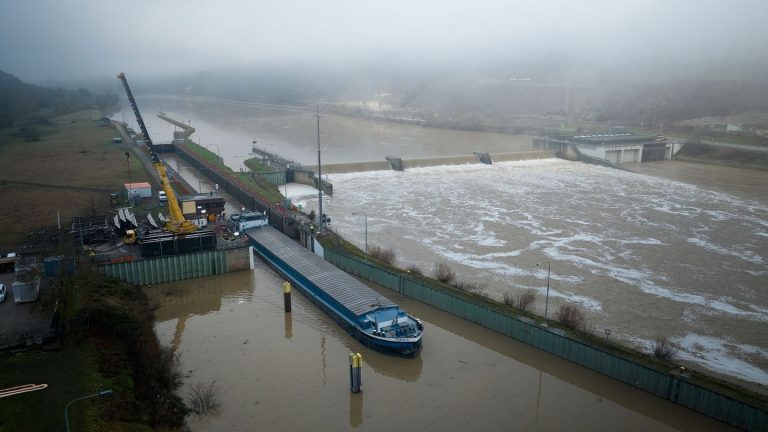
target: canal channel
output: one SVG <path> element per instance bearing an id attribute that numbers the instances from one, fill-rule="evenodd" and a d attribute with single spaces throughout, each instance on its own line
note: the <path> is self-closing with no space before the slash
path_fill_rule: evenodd
<path id="1" fill-rule="evenodd" d="M 211 416 L 190 418 L 192 431 L 243 430 L 427 430 L 638 430 L 730 430 L 724 424 L 536 350 L 508 338 L 392 292 L 379 290 L 425 322 L 424 346 L 419 356 L 413 359 L 392 357 L 367 350 L 302 296 L 295 292 L 291 314 L 283 313 L 281 278 L 259 260 L 254 270 L 153 286 L 146 291 L 156 308 L 156 331 L 161 342 L 171 347 L 179 356 L 185 383 L 181 394 L 198 382 L 206 384 L 215 381 L 221 408 Z M 348 354 L 356 351 L 363 355 L 363 393 L 354 395 L 349 392 Z"/>

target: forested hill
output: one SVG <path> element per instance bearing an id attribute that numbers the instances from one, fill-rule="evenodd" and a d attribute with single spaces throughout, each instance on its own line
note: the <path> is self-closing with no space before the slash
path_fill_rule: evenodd
<path id="1" fill-rule="evenodd" d="M 47 88 L 25 83 L 13 75 L 0 71 L 0 129 L 43 122 L 48 118 L 52 116 L 89 108 L 109 107 L 117 104 L 119 100 L 116 94 L 94 94 L 86 88 L 73 89 Z"/>

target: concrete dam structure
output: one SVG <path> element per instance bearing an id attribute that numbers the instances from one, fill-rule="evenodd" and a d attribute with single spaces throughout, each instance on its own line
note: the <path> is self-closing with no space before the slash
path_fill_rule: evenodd
<path id="1" fill-rule="evenodd" d="M 395 156 L 388 156 L 386 160 L 330 164 L 322 166 L 322 173 L 327 174 L 333 174 L 366 171 L 394 170 L 400 171 L 412 168 L 448 165 L 474 164 L 478 163 L 491 164 L 495 162 L 555 158 L 554 151 L 547 149 L 502 153 L 477 152 L 465 155 L 454 155 L 424 158 L 405 159 Z M 317 166 L 311 168 L 316 170 Z"/>

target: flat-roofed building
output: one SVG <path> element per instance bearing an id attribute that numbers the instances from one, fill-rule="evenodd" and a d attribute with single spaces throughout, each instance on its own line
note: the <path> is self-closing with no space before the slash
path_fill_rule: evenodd
<path id="1" fill-rule="evenodd" d="M 554 150 L 559 156 L 571 159 L 577 159 L 578 155 L 574 153 L 573 148 L 580 154 L 596 160 L 618 165 L 628 163 L 667 160 L 673 157 L 673 144 L 664 137 L 637 135 L 629 133 L 621 133 L 619 134 L 609 134 L 566 136 L 555 138 L 534 138 L 534 147 Z"/>

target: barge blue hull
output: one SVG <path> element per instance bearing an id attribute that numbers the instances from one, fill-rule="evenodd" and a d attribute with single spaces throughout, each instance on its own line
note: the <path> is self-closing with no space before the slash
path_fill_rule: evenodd
<path id="1" fill-rule="evenodd" d="M 346 332 L 365 345 L 377 351 L 400 356 L 415 356 L 421 348 L 421 330 L 416 338 L 397 338 L 373 335 L 370 329 L 366 331 L 360 324 L 349 317 L 352 312 L 319 288 L 301 272 L 287 264 L 266 247 L 252 238 L 252 243 L 257 252 L 266 263 L 280 274 L 343 328 Z M 342 271 L 333 267 L 337 272 Z M 285 237 L 287 242 L 291 240 Z M 262 229 L 272 229 L 267 227 Z"/>

